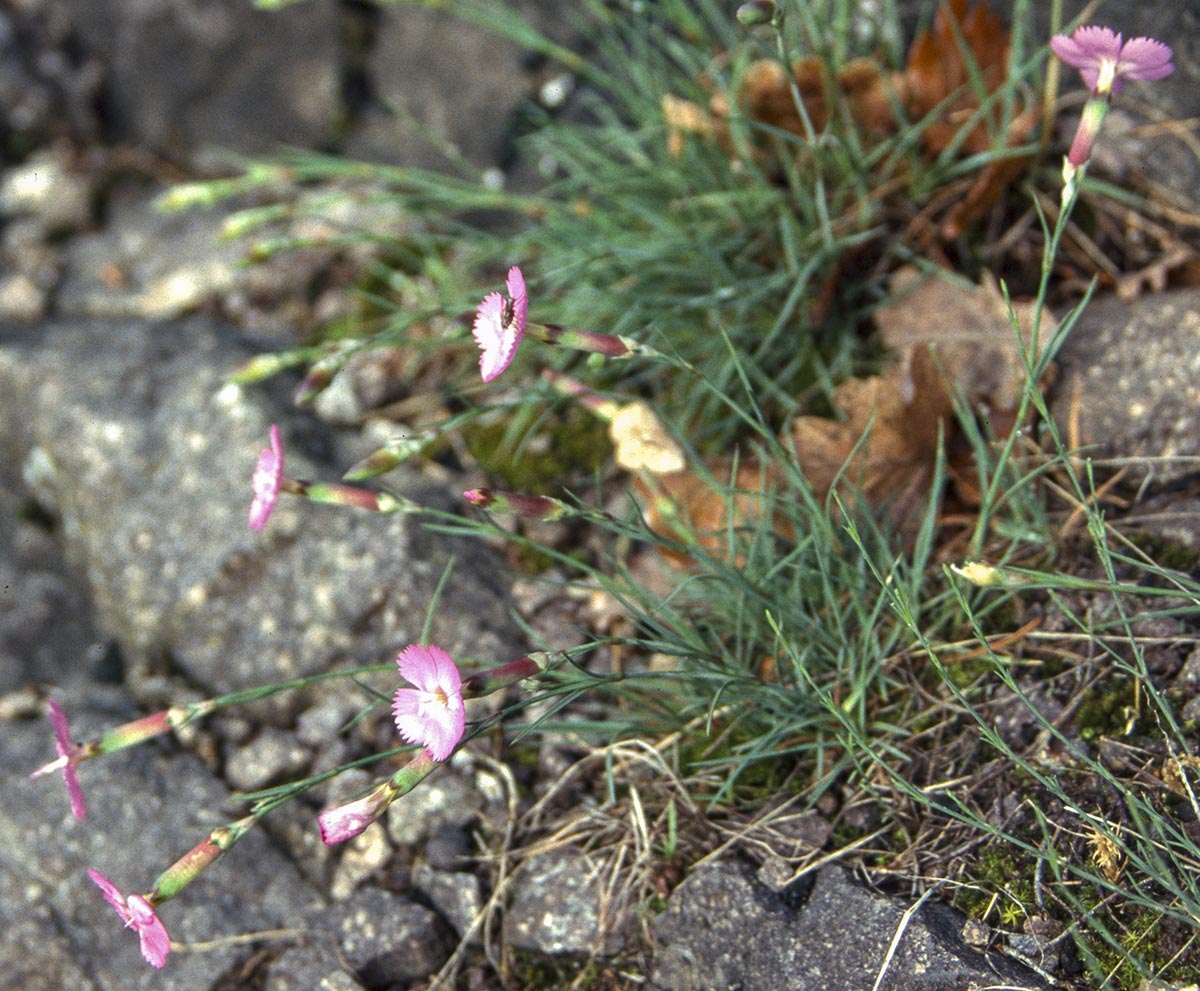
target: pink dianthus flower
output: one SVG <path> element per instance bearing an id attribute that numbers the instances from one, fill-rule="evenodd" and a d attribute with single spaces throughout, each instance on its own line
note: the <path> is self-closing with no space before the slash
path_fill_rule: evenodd
<path id="1" fill-rule="evenodd" d="M 67 717 L 57 701 L 50 699 L 48 703 L 48 712 L 55 738 L 55 744 L 59 757 L 31 773 L 29 778 L 35 778 L 60 768 L 68 791 L 72 812 L 81 821 L 86 815 L 86 804 L 78 780 L 76 768 L 85 755 L 86 748 L 77 744 L 71 739 Z"/>
<path id="2" fill-rule="evenodd" d="M 498 292 L 487 294 L 477 309 L 472 334 L 481 351 L 479 361 L 481 376 L 484 382 L 490 382 L 504 372 L 514 359 L 526 329 L 528 304 L 525 280 L 519 267 L 514 266 L 509 269 L 506 282 L 507 297 Z"/>
<path id="3" fill-rule="evenodd" d="M 101 890 L 104 897 L 121 918 L 127 928 L 131 928 L 139 934 L 141 951 L 145 960 L 156 968 L 163 968 L 170 948 L 170 940 L 164 925 L 157 916 L 153 906 L 144 896 L 136 895 L 124 896 L 120 891 L 105 875 L 93 869 L 88 869 L 88 875 Z"/>
<path id="4" fill-rule="evenodd" d="M 397 689 L 393 702 L 393 715 L 400 736 L 408 742 L 422 744 L 431 758 L 436 761 L 444 761 L 450 756 L 463 734 L 465 726 L 465 709 L 461 688 L 461 677 L 453 661 L 446 652 L 435 646 L 408 645 L 398 656 L 397 660 L 401 676 L 415 687 Z"/>
<path id="5" fill-rule="evenodd" d="M 252 478 L 254 496 L 249 513 L 249 526 L 256 531 L 262 530 L 271 515 L 281 490 L 283 478 L 284 455 L 280 433 L 278 427 L 272 423 L 269 432 L 270 446 L 261 451 Z"/>
<path id="6" fill-rule="evenodd" d="M 1124 81 L 1158 80 L 1174 72 L 1172 49 L 1166 44 L 1147 37 L 1138 37 L 1123 43 L 1122 35 L 1106 27 L 1089 25 L 1078 28 L 1071 36 L 1057 35 L 1052 38 L 1050 44 L 1053 51 L 1063 62 L 1079 70 L 1084 83 L 1095 96 L 1122 91 Z"/>

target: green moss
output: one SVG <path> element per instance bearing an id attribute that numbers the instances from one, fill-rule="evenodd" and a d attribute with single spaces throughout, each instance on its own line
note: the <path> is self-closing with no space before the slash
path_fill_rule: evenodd
<path id="1" fill-rule="evenodd" d="M 464 428 L 463 437 L 471 454 L 488 474 L 497 479 L 502 487 L 523 493 L 557 495 L 556 487 L 565 479 L 595 472 L 607 462 L 611 451 L 605 422 L 576 405 L 556 411 L 531 411 L 518 420 L 511 414 L 481 418 Z"/>
<path id="2" fill-rule="evenodd" d="M 1019 931 L 1027 915 L 1027 906 L 1033 904 L 1035 865 L 1032 858 L 1003 843 L 994 843 L 983 848 L 971 865 L 972 884 L 959 889 L 954 898 L 954 905 L 969 916 L 1006 929 Z"/>
<path id="3" fill-rule="evenodd" d="M 606 991 L 621 986 L 611 967 L 599 961 L 588 961 L 570 957 L 555 957 L 517 949 L 513 955 L 513 964 L 507 986 L 518 987 L 526 991 L 557 991 L 567 987 L 581 991 Z"/>
<path id="4" fill-rule="evenodd" d="M 1120 677 L 1113 677 L 1095 685 L 1088 691 L 1077 712 L 1076 721 L 1081 739 L 1091 741 L 1104 736 L 1125 736 L 1132 732 L 1151 732 L 1154 728 L 1152 715 L 1144 704 L 1140 708 L 1135 685 L 1131 679 Z"/>
<path id="5" fill-rule="evenodd" d="M 1178 966 L 1162 970 L 1172 958 L 1172 953 L 1161 954 L 1157 947 L 1164 920 L 1160 913 L 1144 908 L 1130 909 L 1110 904 L 1107 909 L 1105 923 L 1113 933 L 1120 933 L 1119 946 L 1113 946 L 1092 929 L 1083 929 L 1076 942 L 1080 952 L 1093 974 L 1112 975 L 1107 986 L 1117 991 L 1139 991 L 1148 972 L 1160 973 L 1160 979 L 1169 981 L 1173 970 L 1177 979 L 1194 974 L 1194 963 L 1181 970 Z M 1174 951 L 1178 951 L 1179 945 L 1174 943 Z"/>
<path id="6" fill-rule="evenodd" d="M 965 690 L 990 674 L 993 670 L 994 666 L 990 659 L 982 655 L 969 658 L 949 664 L 945 668 L 947 676 L 953 685 L 961 690 Z M 935 718 L 940 718 L 940 714 L 930 714 Z"/>
<path id="7" fill-rule="evenodd" d="M 1160 567 L 1183 572 L 1190 572 L 1200 566 L 1200 554 L 1194 549 L 1163 536 L 1145 531 L 1139 531 L 1128 535 L 1131 542 Z"/>

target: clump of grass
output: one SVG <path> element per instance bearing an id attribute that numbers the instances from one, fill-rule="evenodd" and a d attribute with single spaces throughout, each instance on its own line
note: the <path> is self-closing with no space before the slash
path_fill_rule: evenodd
<path id="1" fill-rule="evenodd" d="M 1012 933 L 1036 916 L 1056 922 L 1094 976 L 1127 988 L 1146 976 L 1182 980 L 1196 964 L 1191 932 L 1199 918 L 1195 745 L 1134 627 L 1145 601 L 1193 629 L 1200 610 L 1200 583 L 1142 554 L 1107 524 L 1093 479 L 1057 434 L 1036 383 L 1073 318 L 1041 357 L 1029 352 L 1019 422 L 1036 413 L 1044 427 L 1031 450 L 1017 431 L 998 444 L 962 409 L 982 493 L 965 545 L 996 566 L 997 587 L 976 589 L 942 567 L 947 548 L 938 509 L 947 466 L 934 464 L 928 498 L 905 540 L 861 502 L 817 495 L 778 433 L 791 415 L 828 401 L 835 383 L 875 360 L 861 330 L 889 266 L 912 255 L 908 223 L 951 185 L 1003 156 L 1019 88 L 1034 81 L 1045 50 L 1022 33 L 1028 4 L 1014 5 L 1016 41 L 1004 86 L 980 97 L 997 136 L 989 154 L 922 156 L 918 140 L 930 117 L 873 140 L 855 130 L 848 107 L 833 107 L 829 131 L 804 139 L 732 114 L 728 146 L 693 139 L 671 154 L 660 102 L 667 93 L 703 103 L 715 92 L 735 106 L 740 80 L 753 60 L 816 53 L 832 75 L 859 53 L 900 68 L 897 14 L 881 37 L 859 42 L 850 0 L 781 4 L 788 16 L 774 29 L 748 34 L 716 0 L 631 4 L 581 0 L 576 10 L 595 55 L 582 61 L 536 38 L 512 13 L 477 0 L 451 0 L 450 9 L 530 42 L 579 73 L 586 124 L 536 118 L 525 142 L 530 159 L 551 163 L 544 188 L 527 193 L 491 189 L 475 174 L 455 178 L 296 154 L 219 192 L 283 183 L 288 195 L 242 224 L 327 212 L 339 197 L 398 205 L 414 222 L 403 240 L 374 233 L 387 260 L 372 277 L 371 316 L 349 343 L 310 352 L 336 365 L 356 348 L 397 342 L 476 303 L 483 274 L 519 260 L 531 277 L 531 299 L 563 322 L 646 340 L 669 359 L 600 369 L 564 358 L 599 391 L 652 397 L 696 465 L 710 452 L 736 450 L 732 471 L 706 479 L 730 508 L 716 537 L 653 525 L 634 502 L 585 516 L 596 532 L 586 555 L 482 518 L 440 523 L 442 528 L 503 540 L 538 560 L 556 580 L 605 593 L 625 617 L 621 629 L 594 642 L 596 656 L 620 648 L 622 666 L 601 675 L 581 664 L 559 668 L 558 682 L 509 725 L 518 735 L 566 733 L 595 740 L 672 735 L 672 786 L 685 781 L 694 807 L 746 815 L 784 797 L 801 808 L 876 806 L 875 816 L 834 828 L 846 852 L 900 875 L 933 863 L 958 886 L 960 905 Z M 471 428 L 487 447 L 518 456 L 550 421 L 571 422 L 560 397 L 541 387 L 490 411 Z M 553 481 L 591 499 L 610 498 L 617 483 L 587 451 L 507 477 L 534 491 Z M 1043 307 L 1061 231 L 1039 215 L 1030 242 L 1047 255 L 1030 280 Z M 735 512 L 737 463 L 767 464 L 756 516 Z M 650 586 L 630 549 L 645 546 L 686 561 Z M 1103 745 L 1127 739 L 1141 760 L 1136 773 L 1106 760 Z M 476 222 L 482 212 L 506 218 L 504 239 Z M 986 254 L 965 242 L 953 251 L 968 269 Z M 1061 628 L 1042 632 L 1027 616 L 1052 613 Z M 601 692 L 601 711 L 569 708 Z M 260 244 L 262 254 L 294 245 L 286 237 Z M 1055 183 L 1053 168 L 1031 181 Z M 368 236 L 347 228 L 347 244 Z"/>

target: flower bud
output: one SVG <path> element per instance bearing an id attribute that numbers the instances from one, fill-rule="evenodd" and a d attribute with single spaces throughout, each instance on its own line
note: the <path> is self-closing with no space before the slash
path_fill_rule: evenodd
<path id="1" fill-rule="evenodd" d="M 770 23 L 775 17 L 777 12 L 775 3 L 770 0 L 751 0 L 740 5 L 736 12 L 737 20 L 743 25 L 752 26 Z"/>
<path id="2" fill-rule="evenodd" d="M 488 488 L 465 490 L 462 497 L 479 508 L 498 514 L 509 514 L 547 521 L 555 521 L 570 515 L 576 515 L 569 506 L 560 500 L 549 497 L 509 492 Z"/>
<path id="3" fill-rule="evenodd" d="M 205 870 L 224 855 L 229 849 L 257 823 L 259 817 L 252 815 L 230 824 L 216 828 L 202 842 L 186 853 L 159 875 L 154 884 L 150 897 L 151 902 L 156 905 L 173 898 Z"/>
<path id="4" fill-rule="evenodd" d="M 544 670 L 539 663 L 528 655 L 497 667 L 475 673 L 462 682 L 462 693 L 464 697 L 483 697 L 510 685 L 539 674 Z"/>
<path id="5" fill-rule="evenodd" d="M 1007 578 L 1002 570 L 981 562 L 965 562 L 961 565 L 950 564 L 951 572 L 978 587 L 985 588 L 1007 584 Z"/>

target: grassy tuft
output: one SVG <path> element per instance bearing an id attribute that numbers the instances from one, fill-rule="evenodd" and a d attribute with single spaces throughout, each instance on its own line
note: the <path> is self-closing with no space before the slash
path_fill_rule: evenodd
<path id="1" fill-rule="evenodd" d="M 887 85 L 895 130 L 869 133 L 843 90 L 832 87 L 824 123 L 793 132 L 738 110 L 754 65 L 815 55 L 827 81 L 865 56 L 888 78 L 903 69 L 905 45 L 894 2 L 867 20 L 852 0 L 783 1 L 781 22 L 750 31 L 736 23 L 731 2 L 577 2 L 572 9 L 592 47 L 585 59 L 554 47 L 508 10 L 479 0 L 447 0 L 446 7 L 568 65 L 581 87 L 571 119 L 532 112 L 523 157 L 544 167 L 536 191 L 495 190 L 468 169 L 454 177 L 301 153 L 251 171 L 213 193 L 271 195 L 237 226 L 262 224 L 259 255 L 302 246 L 294 233 L 302 219 L 336 216 L 347 201 L 405 219 L 405 235 L 337 226 L 338 244 L 376 247 L 357 325 L 312 346 L 333 372 L 355 349 L 410 342 L 433 362 L 443 350 L 458 357 L 439 366 L 454 398 L 438 430 L 463 434 L 476 463 L 499 485 L 562 497 L 582 511 L 556 530 L 470 515 L 437 526 L 505 543 L 573 601 L 602 599 L 620 619 L 587 630 L 543 690 L 504 714 L 510 733 L 603 745 L 634 738 L 656 741 L 654 774 L 609 775 L 609 805 L 630 801 L 655 828 L 614 836 L 609 818 L 551 832 L 671 852 L 642 862 L 661 870 L 706 853 L 705 817 L 736 819 L 768 846 L 777 809 L 818 810 L 832 822 L 825 850 L 789 857 L 798 874 L 823 858 L 844 857 L 920 887 L 949 882 L 953 900 L 1019 953 L 1070 946 L 1093 980 L 1130 989 L 1146 978 L 1183 982 L 1198 967 L 1200 770 L 1194 724 L 1183 724 L 1170 667 L 1183 644 L 1194 642 L 1200 599 L 1193 557 L 1127 538 L 1108 518 L 1096 470 L 1061 438 L 1036 385 L 1087 299 L 1062 319 L 1045 352 L 1023 348 L 1025 383 L 1012 432 L 998 438 L 960 396 L 955 431 L 977 476 L 978 499 L 951 520 L 942 500 L 954 465 L 943 451 L 904 521 L 849 486 L 816 489 L 783 436 L 793 415 L 832 410 L 836 385 L 881 363 L 868 323 L 896 266 L 934 255 L 972 280 L 988 269 L 1048 307 L 1064 225 L 1058 216 L 1059 166 L 1033 163 L 985 216 L 948 241 L 930 232 L 987 168 L 1047 149 L 1008 136 L 1040 87 L 1047 49 L 1028 29 L 1029 3 L 1014 3 L 1011 59 L 994 89 L 966 51 L 964 86 L 975 104 L 934 155 L 923 142 L 961 91 L 918 118 Z M 461 320 L 510 263 L 521 263 L 530 284 L 531 316 L 644 341 L 666 357 L 601 365 L 544 348 L 532 359 L 583 379 L 598 397 L 649 398 L 718 508 L 719 525 L 705 530 L 659 512 L 653 485 L 614 470 L 601 422 L 535 382 L 528 364 L 509 369 L 521 394 L 481 392 Z M 730 108 L 719 139 L 692 132 L 673 143 L 663 97 Z M 997 568 L 995 585 L 978 588 L 945 566 L 971 556 Z M 523 981 L 589 984 L 592 974 L 530 966 Z M 636 882 L 641 905 L 662 903 L 645 871 Z M 1021 241 L 997 236 L 1011 222 Z M 637 799 L 616 797 L 633 780 Z M 1030 932 L 1058 934 L 1031 945 Z"/>

